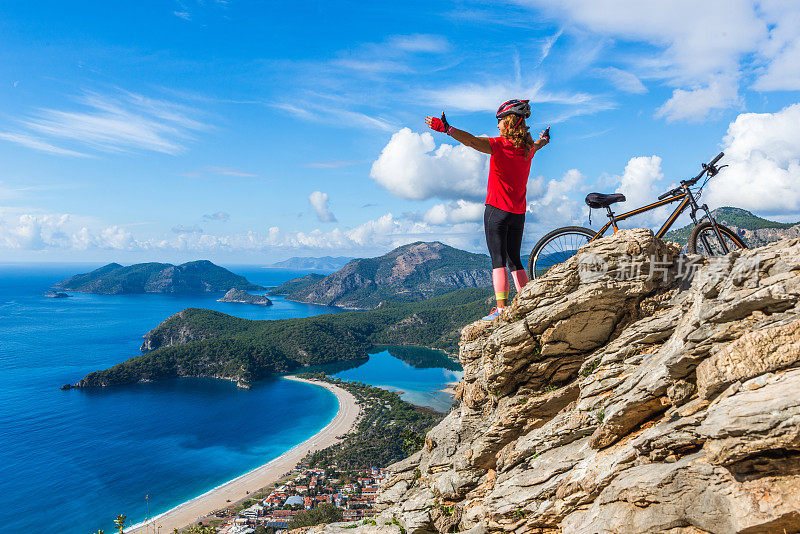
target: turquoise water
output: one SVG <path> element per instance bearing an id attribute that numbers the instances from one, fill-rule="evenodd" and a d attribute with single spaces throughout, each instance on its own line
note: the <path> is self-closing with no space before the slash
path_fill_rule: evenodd
<path id="1" fill-rule="evenodd" d="M 452 395 L 437 390 L 447 387 L 448 383 L 460 381 L 463 376 L 460 366 L 447 361 L 439 352 L 422 349 L 400 347 L 390 347 L 385 350 L 370 354 L 368 361 L 357 367 L 330 374 L 334 377 L 349 381 L 357 381 L 398 392 L 403 400 L 417 405 L 430 407 L 441 412 L 447 412 L 453 402 Z M 400 359 L 410 359 L 414 365 Z M 412 351 L 416 354 L 407 354 Z"/>
<path id="2" fill-rule="evenodd" d="M 143 335 L 168 316 L 188 307 L 203 307 L 250 319 L 275 319 L 337 313 L 339 309 L 295 303 L 276 297 L 271 307 L 215 302 L 219 295 L 93 295 L 74 293 L 67 300 L 42 297 L 52 284 L 78 272 L 86 272 L 98 265 L 0 265 L 0 496 L 0 523 L 6 532 L 39 532 L 45 530 L 67 534 L 86 534 L 102 528 L 111 533 L 113 517 L 124 512 L 133 523 L 143 520 L 147 514 L 145 496 L 149 494 L 151 515 L 161 513 L 280 455 L 324 427 L 337 412 L 336 397 L 321 387 L 277 379 L 257 382 L 251 390 L 240 390 L 231 382 L 209 379 L 183 379 L 102 389 L 60 391 L 59 386 L 138 354 Z M 450 396 L 432 390 L 460 376 L 458 371 L 436 368 L 453 365 L 430 351 L 390 348 L 391 353 L 414 363 L 415 368 L 383 351 L 370 356 L 369 360 L 343 366 L 337 376 L 404 391 L 406 400 L 447 411 Z M 271 286 L 307 273 L 251 267 L 230 268 L 255 283 Z"/>
<path id="3" fill-rule="evenodd" d="M 48 531 L 82 534 L 103 528 L 110 533 L 113 517 L 122 512 L 135 522 L 146 518 L 145 495 L 149 494 L 151 511 L 162 512 L 275 457 L 317 432 L 335 415 L 338 405 L 333 395 L 323 388 L 278 379 L 257 383 L 250 391 L 239 389 L 229 382 L 210 379 L 185 379 L 104 389 L 60 391 L 59 386 L 138 354 L 143 335 L 168 316 L 190 306 L 210 308 L 249 319 L 275 319 L 338 312 L 332 308 L 294 303 L 277 298 L 271 307 L 215 302 L 221 295 L 93 295 L 74 293 L 70 299 L 43 298 L 44 291 L 57 281 L 97 266 L 5 266 L 0 266 L 0 437 L 3 445 L 0 449 L 0 523 L 6 532 L 38 532 L 45 523 Z M 234 270 L 258 284 L 273 285 L 305 273 L 251 268 Z"/>

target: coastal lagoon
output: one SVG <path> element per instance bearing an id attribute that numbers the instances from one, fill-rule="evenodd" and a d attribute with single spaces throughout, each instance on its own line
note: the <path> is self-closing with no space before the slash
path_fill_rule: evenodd
<path id="1" fill-rule="evenodd" d="M 332 377 L 347 381 L 357 381 L 398 392 L 403 400 L 416 405 L 429 407 L 439 412 L 447 412 L 452 404 L 452 395 L 441 390 L 447 388 L 450 383 L 460 381 L 463 375 L 461 366 L 448 358 L 441 352 L 415 347 L 387 347 L 370 354 L 369 359 L 355 368 L 329 373 Z"/>
<path id="2" fill-rule="evenodd" d="M 45 290 L 70 275 L 91 270 L 98 265 L 39 265 L 0 265 L 0 436 L 4 445 L 0 449 L 0 492 L 4 497 L 0 521 L 8 532 L 36 531 L 45 523 L 50 531 L 83 534 L 101 529 L 111 532 L 116 514 L 127 514 L 130 523 L 142 521 L 149 513 L 154 516 L 276 457 L 316 433 L 330 421 L 338 409 L 335 397 L 324 388 L 278 379 L 256 382 L 251 390 L 241 390 L 228 381 L 209 379 L 180 379 L 102 389 L 61 391 L 58 387 L 138 354 L 143 335 L 170 315 L 188 307 L 202 307 L 249 319 L 279 319 L 340 312 L 335 308 L 296 303 L 274 296 L 272 307 L 216 302 L 221 294 L 179 295 L 96 295 L 73 293 L 65 299 L 44 298 Z M 450 396 L 433 390 L 458 377 L 458 371 L 427 366 L 420 355 L 390 348 L 339 372 L 338 377 L 403 391 L 405 400 L 446 411 Z M 255 283 L 271 287 L 307 272 L 227 266 Z M 391 353 L 415 364 L 409 365 Z"/>

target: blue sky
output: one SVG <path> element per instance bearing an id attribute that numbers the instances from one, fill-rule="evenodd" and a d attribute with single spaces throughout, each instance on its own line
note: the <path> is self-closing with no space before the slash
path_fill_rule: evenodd
<path id="1" fill-rule="evenodd" d="M 735 205 L 778 220 L 800 220 L 800 25 L 800 6 L 790 1 L 647 2 L 630 0 L 586 0 L 495 2 L 333 2 L 301 4 L 234 0 L 144 0 L 137 2 L 5 2 L 0 13 L 0 261 L 181 261 L 202 258 L 228 263 L 271 263 L 291 256 L 374 255 L 411 241 L 435 239 L 477 252 L 485 249 L 481 221 L 487 159 L 441 134 L 425 131 L 424 116 L 446 110 L 451 124 L 476 134 L 497 135 L 494 110 L 506 98 L 531 98 L 533 132 L 551 124 L 552 144 L 535 156 L 529 187 L 525 248 L 556 225 L 588 224 L 583 197 L 590 191 L 626 193 L 629 209 L 646 203 L 724 148 L 731 166 L 712 181 L 703 198 L 712 206 Z M 658 227 L 664 212 L 631 221 L 631 225 Z"/>

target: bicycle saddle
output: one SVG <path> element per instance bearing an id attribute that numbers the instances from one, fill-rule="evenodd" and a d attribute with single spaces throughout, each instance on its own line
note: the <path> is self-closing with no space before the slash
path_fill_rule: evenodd
<path id="1" fill-rule="evenodd" d="M 585 201 L 590 208 L 597 209 L 607 207 L 614 203 L 627 201 L 624 195 L 619 193 L 609 194 L 595 193 L 591 193 L 586 196 Z"/>

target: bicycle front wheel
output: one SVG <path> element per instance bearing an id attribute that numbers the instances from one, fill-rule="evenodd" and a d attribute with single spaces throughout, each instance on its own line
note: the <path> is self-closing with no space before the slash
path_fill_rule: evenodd
<path id="1" fill-rule="evenodd" d="M 527 273 L 531 280 L 542 276 L 552 267 L 565 261 L 577 253 L 578 247 L 587 244 L 597 233 L 587 228 L 574 226 L 567 226 L 552 231 L 541 238 L 532 251 L 528 261 Z"/>
<path id="2" fill-rule="evenodd" d="M 724 255 L 725 253 L 710 221 L 705 221 L 695 226 L 689 238 L 689 252 L 693 254 L 699 254 L 706 257 Z M 717 224 L 718 229 L 723 237 L 728 252 L 735 250 L 744 249 L 748 248 L 742 239 L 732 230 L 724 226 Z"/>

